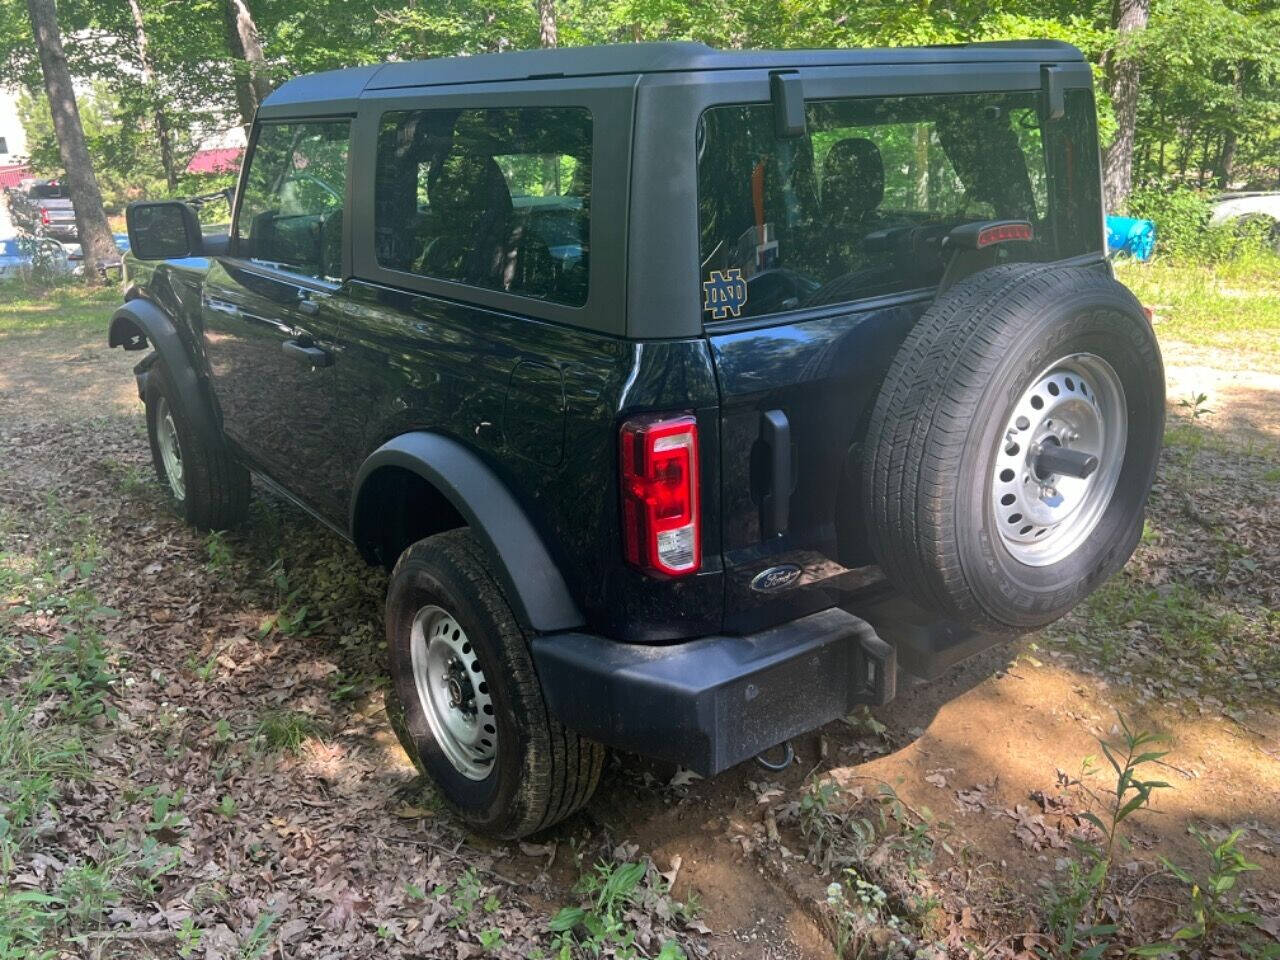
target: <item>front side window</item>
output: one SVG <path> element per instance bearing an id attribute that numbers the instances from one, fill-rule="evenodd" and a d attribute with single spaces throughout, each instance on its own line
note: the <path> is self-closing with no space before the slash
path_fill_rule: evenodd
<path id="1" fill-rule="evenodd" d="M 327 120 L 263 125 L 257 135 L 240 204 L 236 230 L 237 254 L 263 264 L 314 278 L 336 281 L 341 277 L 342 229 L 350 122 Z"/>
<path id="2" fill-rule="evenodd" d="M 941 239 L 956 226 L 973 221 L 1017 219 L 1033 223 L 1034 241 L 1003 245 L 999 255 L 1024 260 L 1057 259 L 1097 251 L 1101 242 L 1099 180 L 1091 94 L 1081 90 L 1067 92 L 1067 116 L 1050 124 L 1042 121 L 1038 91 L 815 101 L 807 104 L 807 136 L 794 139 L 776 139 L 771 104 L 714 107 L 699 120 L 698 155 L 701 285 L 704 319 L 750 316 L 837 303 L 937 285 L 946 264 Z"/>
<path id="3" fill-rule="evenodd" d="M 375 190 L 375 245 L 378 264 L 387 269 L 575 306 L 586 303 L 588 285 L 592 126 L 589 112 L 583 108 L 509 108 L 395 111 L 384 114 L 380 123 Z"/>

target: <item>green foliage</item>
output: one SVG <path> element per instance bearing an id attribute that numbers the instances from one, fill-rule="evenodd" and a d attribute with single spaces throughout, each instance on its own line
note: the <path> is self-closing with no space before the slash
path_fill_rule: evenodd
<path id="1" fill-rule="evenodd" d="M 1166 868 L 1182 883 L 1188 892 L 1192 917 L 1191 921 L 1174 932 L 1170 946 L 1194 942 L 1211 943 L 1220 938 L 1225 943 L 1241 943 L 1249 934 L 1245 928 L 1258 925 L 1259 919 L 1256 914 L 1242 907 L 1234 893 L 1237 881 L 1244 874 L 1261 870 L 1259 866 L 1247 860 L 1236 845 L 1243 831 L 1237 828 L 1224 839 L 1216 843 L 1206 834 L 1191 827 L 1191 832 L 1209 858 L 1210 868 L 1207 877 L 1199 881 L 1187 871 L 1175 865 L 1166 858 L 1161 858 Z"/>
<path id="2" fill-rule="evenodd" d="M 602 862 L 581 878 L 577 888 L 584 898 L 584 905 L 563 907 L 548 923 L 548 929 L 553 935 L 551 955 L 559 960 L 606 955 L 629 960 L 643 955 L 636 943 L 636 928 L 627 914 L 647 897 L 666 898 L 665 882 L 650 876 L 652 868 L 637 862 L 615 863 Z M 685 960 L 686 955 L 677 942 L 665 941 L 658 955 L 659 960 Z M 678 904 L 669 904 L 667 908 L 674 913 L 682 913 Z"/>
<path id="3" fill-rule="evenodd" d="M 322 732 L 320 724 L 310 715 L 297 711 L 272 710 L 265 712 L 261 717 L 254 734 L 268 749 L 297 752 L 306 741 Z"/>
<path id="4" fill-rule="evenodd" d="M 1097 830 L 1097 839 L 1078 839 L 1074 841 L 1078 858 L 1068 863 L 1068 878 L 1053 890 L 1048 902 L 1048 924 L 1053 938 L 1051 947 L 1037 947 L 1043 960 L 1099 960 L 1112 945 L 1117 925 L 1103 922 L 1103 899 L 1107 892 L 1109 875 L 1118 849 L 1128 849 L 1128 842 L 1120 830 L 1120 824 L 1148 806 L 1153 792 L 1170 787 L 1166 782 L 1139 778 L 1139 768 L 1160 760 L 1167 752 L 1146 749 L 1161 738 L 1151 733 L 1134 732 L 1122 715 L 1119 719 L 1122 735 L 1119 744 L 1099 740 L 1102 752 L 1115 773 L 1115 786 L 1100 797 L 1093 796 L 1101 812 L 1087 811 L 1080 816 Z"/>
<path id="5" fill-rule="evenodd" d="M 1208 263 L 1220 262 L 1242 255 L 1259 254 L 1265 245 L 1261 232 L 1242 234 L 1240 228 L 1231 224 L 1210 225 L 1212 195 L 1190 187 L 1180 186 L 1167 190 L 1160 188 L 1142 188 L 1135 190 L 1128 200 L 1129 215 L 1153 221 L 1156 225 L 1156 251 L 1177 259 Z"/>
<path id="6" fill-rule="evenodd" d="M 556 7 L 560 45 L 637 41 L 698 40 L 721 48 L 890 46 L 1043 37 L 1072 42 L 1088 56 L 1100 81 L 1107 56 L 1136 57 L 1142 65 L 1135 170 L 1138 181 L 1158 186 L 1174 182 L 1221 186 L 1231 179 L 1259 186 L 1276 183 L 1280 172 L 1280 12 L 1274 4 L 1242 0 L 1153 0 L 1149 26 L 1120 49 L 1110 26 L 1111 4 L 993 0 L 945 4 L 904 4 L 881 0 L 851 5 L 840 0 L 707 0 L 560 0 Z M 203 136 L 240 125 L 232 78 L 245 70 L 226 46 L 223 0 L 139 0 L 153 76 L 144 84 L 134 24 L 127 4 L 61 0 L 58 12 L 72 73 L 89 84 L 80 106 L 109 205 L 167 192 L 158 146 L 158 117 L 164 114 L 179 171 Z M 444 0 L 427 4 L 410 0 L 251 0 L 248 4 L 263 42 L 267 76 L 273 84 L 298 74 L 359 64 L 530 48 L 539 45 L 538 5 L 524 0 Z M 22 2 L 0 0 L 0 81 L 38 89 L 39 71 Z M 51 170 L 59 165 L 43 103 L 26 118 L 37 165 Z M 1100 131 L 1105 144 L 1115 130 L 1109 103 L 1099 87 Z M 178 194 L 217 188 L 182 180 Z"/>

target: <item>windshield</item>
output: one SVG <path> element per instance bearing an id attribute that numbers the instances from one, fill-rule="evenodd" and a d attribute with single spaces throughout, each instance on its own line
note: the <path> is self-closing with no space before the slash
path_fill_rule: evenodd
<path id="1" fill-rule="evenodd" d="M 1039 91 L 817 101 L 806 104 L 807 134 L 803 138 L 776 139 L 771 104 L 714 107 L 703 114 L 698 131 L 701 298 L 707 319 L 725 319 L 842 302 L 937 285 L 945 266 L 940 240 L 955 227 L 967 222 L 1010 219 L 1031 221 L 1035 240 L 1001 245 L 1000 256 L 1025 260 L 1057 259 L 1101 250 L 1100 191 L 1091 93 L 1068 91 L 1066 117 L 1048 124 L 1041 119 Z"/>

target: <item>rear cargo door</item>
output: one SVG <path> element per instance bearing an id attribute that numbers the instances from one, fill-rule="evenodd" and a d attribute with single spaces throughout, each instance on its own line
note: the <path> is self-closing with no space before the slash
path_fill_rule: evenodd
<path id="1" fill-rule="evenodd" d="M 997 219 L 1028 220 L 1036 237 L 1000 254 L 1006 259 L 1053 260 L 1096 254 L 1100 233 L 1093 109 L 1085 65 L 1070 74 L 1083 88 L 1065 90 L 1066 117 L 1050 118 L 1038 62 L 986 66 L 976 79 L 954 67 L 911 93 L 867 94 L 876 88 L 892 91 L 884 77 L 805 85 L 806 134 L 780 139 L 772 103 L 714 105 L 702 113 L 698 131 L 699 243 L 703 321 L 712 349 L 722 400 L 723 559 L 726 571 L 726 630 L 751 630 L 840 601 L 880 578 L 866 544 L 861 505 L 863 443 L 881 379 L 908 330 L 932 300 L 944 266 L 943 238 L 958 225 Z"/>

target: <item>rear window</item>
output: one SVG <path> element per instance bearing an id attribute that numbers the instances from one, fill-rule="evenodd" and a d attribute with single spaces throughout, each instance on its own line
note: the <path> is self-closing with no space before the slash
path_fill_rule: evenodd
<path id="1" fill-rule="evenodd" d="M 33 199 L 67 199 L 69 195 L 66 186 L 59 182 L 33 184 L 29 190 L 29 196 Z"/>
<path id="2" fill-rule="evenodd" d="M 794 139 L 776 139 L 771 104 L 714 107 L 699 120 L 698 152 L 701 282 L 698 294 L 707 320 L 752 316 L 843 302 L 937 285 L 945 266 L 940 241 L 952 228 L 967 222 L 1009 218 L 1032 222 L 1035 240 L 1001 245 L 1000 257 L 1047 261 L 1101 250 L 1101 201 L 1092 95 L 1085 90 L 1067 92 L 1065 118 L 1043 123 L 1038 91 L 820 101 L 807 103 L 807 136 Z"/>
<path id="3" fill-rule="evenodd" d="M 380 125 L 375 188 L 375 242 L 377 261 L 383 268 L 574 306 L 585 304 L 588 290 L 592 123 L 589 112 L 582 108 L 496 108 L 488 109 L 395 111 L 384 114 Z"/>

